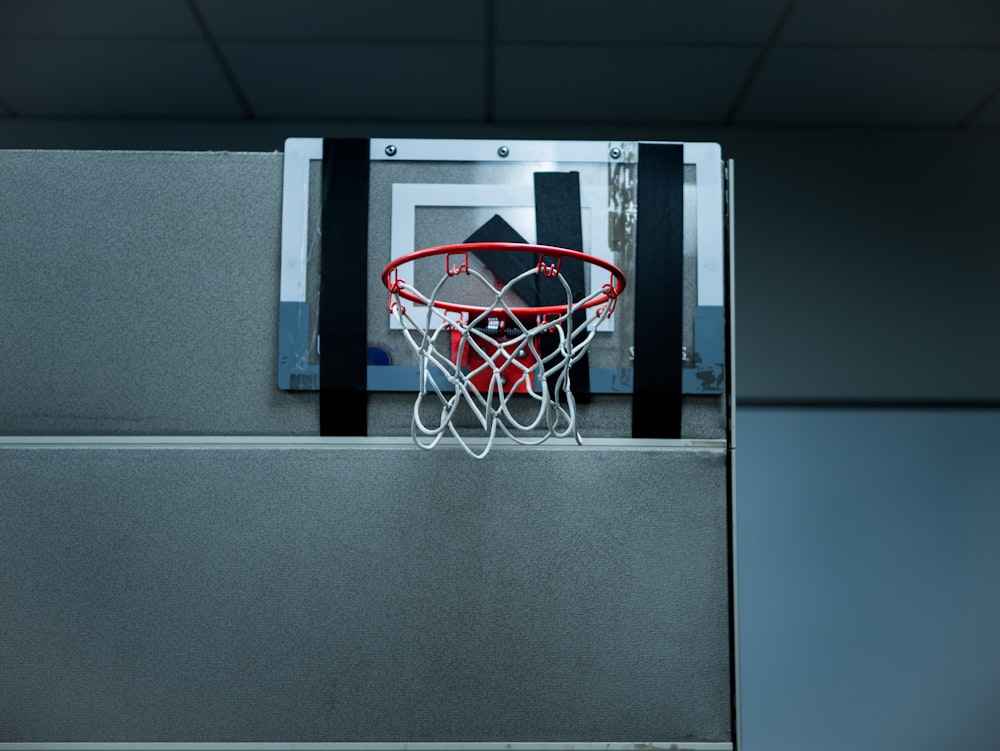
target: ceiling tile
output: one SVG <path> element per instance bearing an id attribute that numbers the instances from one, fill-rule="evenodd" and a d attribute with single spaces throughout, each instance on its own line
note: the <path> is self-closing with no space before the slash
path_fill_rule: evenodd
<path id="1" fill-rule="evenodd" d="M 618 0 L 614 3 L 584 2 L 577 0 L 503 0 L 496 4 L 496 32 L 498 41 L 551 41 L 605 43 L 671 42 L 676 43 L 762 43 L 770 36 L 788 0 L 713 0 L 709 2 L 692 2 L 688 0 Z"/>
<path id="2" fill-rule="evenodd" d="M 797 0 L 779 38 L 779 42 L 888 45 L 893 44 L 936 44 L 947 45 L 1000 44 L 1000 2 L 994 0 L 850 0 Z"/>
<path id="3" fill-rule="evenodd" d="M 536 45 L 498 45 L 496 68 L 496 111 L 498 120 L 517 121 L 606 122 L 721 122 L 758 52 L 754 47 L 596 47 Z"/>
<path id="4" fill-rule="evenodd" d="M 438 0 L 419 2 L 408 0 L 366 0 L 362 2 L 331 2 L 327 0 L 285 0 L 281 2 L 262 0 L 199 0 L 198 4 L 213 34 L 220 39 L 321 39 L 335 41 L 378 40 L 425 40 L 482 41 L 485 32 L 484 0 Z"/>
<path id="5" fill-rule="evenodd" d="M 741 122 L 916 124 L 958 124 L 997 85 L 997 72 L 1000 68 L 1000 49 L 958 48 L 899 48 L 893 49 L 792 47 L 772 49 L 751 88 L 737 119 Z"/>
<path id="6" fill-rule="evenodd" d="M 484 54 L 481 45 L 456 43 L 427 45 L 413 44 L 363 44 L 303 42 L 296 43 L 231 41 L 223 43 L 224 52 L 259 115 L 280 117 L 409 120 L 480 119 L 485 111 L 483 81 L 485 67 Z"/>
<path id="7" fill-rule="evenodd" d="M 136 36 L 159 38 L 201 38 L 201 33 L 184 0 L 86 0 L 33 0 L 27 3 L 4 0 L 0 5 L 0 37 L 37 36 L 101 37 Z"/>
<path id="8" fill-rule="evenodd" d="M 235 100 L 207 47 L 200 41 L 162 41 L 44 39 L 31 41 L 0 39 L 0 92 L 9 105 L 20 115 L 144 116 L 223 116 L 240 114 Z"/>

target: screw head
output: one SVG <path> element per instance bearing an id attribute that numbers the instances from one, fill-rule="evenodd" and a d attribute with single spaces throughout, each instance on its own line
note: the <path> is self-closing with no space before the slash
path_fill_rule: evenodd
<path id="1" fill-rule="evenodd" d="M 611 158 L 616 160 L 620 158 L 622 154 L 621 148 L 615 147 L 610 150 L 609 154 Z"/>
<path id="2" fill-rule="evenodd" d="M 385 154 L 391 157 L 396 155 L 397 151 L 397 147 L 393 145 L 389 145 L 385 147 Z"/>
<path id="3" fill-rule="evenodd" d="M 508 146 L 500 146 L 497 151 L 498 155 L 502 158 L 505 158 L 510 154 Z"/>

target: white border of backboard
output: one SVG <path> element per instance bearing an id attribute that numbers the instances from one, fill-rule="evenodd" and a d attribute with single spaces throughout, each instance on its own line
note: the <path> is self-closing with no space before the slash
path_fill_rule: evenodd
<path id="1" fill-rule="evenodd" d="M 308 224 L 310 181 L 310 161 L 322 159 L 323 139 L 307 138 L 288 138 L 285 143 L 281 238 L 280 302 L 306 302 L 306 297 L 309 230 Z"/>
<path id="2" fill-rule="evenodd" d="M 696 168 L 697 201 L 696 238 L 697 260 L 698 306 L 722 306 L 724 302 L 724 271 L 723 192 L 723 165 L 720 145 L 716 143 L 684 143 L 684 164 L 693 164 Z"/>

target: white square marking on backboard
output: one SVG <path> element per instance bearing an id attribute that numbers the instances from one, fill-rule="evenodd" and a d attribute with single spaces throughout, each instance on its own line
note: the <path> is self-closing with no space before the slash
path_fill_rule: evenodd
<path id="1" fill-rule="evenodd" d="M 416 234 L 416 209 L 420 207 L 485 208 L 534 210 L 534 187 L 529 185 L 494 185 L 396 183 L 392 185 L 391 259 L 397 259 L 419 249 L 414 246 Z M 589 246 L 583 250 L 613 264 L 611 251 L 609 247 L 607 214 L 608 192 L 606 188 L 581 186 L 581 208 L 589 219 Z M 536 241 L 533 227 L 518 225 L 514 227 L 530 244 Z M 601 274 L 590 274 L 590 292 L 599 292 L 605 282 Z M 413 278 L 412 264 L 402 264 L 399 273 L 403 278 Z M 602 331 L 612 331 L 614 326 L 613 318 L 608 318 L 601 327 Z M 401 329 L 402 325 L 394 316 L 388 315 L 391 329 Z"/>

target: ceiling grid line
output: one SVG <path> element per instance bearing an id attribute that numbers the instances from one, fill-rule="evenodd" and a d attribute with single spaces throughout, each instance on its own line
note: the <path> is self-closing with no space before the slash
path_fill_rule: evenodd
<path id="1" fill-rule="evenodd" d="M 960 128 L 967 128 L 995 101 L 1000 100 L 1000 84 L 998 84 L 985 98 L 960 120 L 958 124 Z"/>
<path id="2" fill-rule="evenodd" d="M 231 67 L 225 57 L 218 42 L 211 31 L 195 0 L 186 0 L 186 4 L 192 17 L 202 33 L 203 37 L 243 113 L 245 119 L 250 120 L 256 118 L 254 109 Z"/>
<path id="3" fill-rule="evenodd" d="M 485 123 L 496 123 L 496 105 L 495 101 L 496 79 L 496 5 L 495 0 L 484 0 L 484 119 Z"/>
<path id="4" fill-rule="evenodd" d="M 222 37 L 226 43 L 248 45 L 277 43 L 319 47 L 328 46 L 378 47 L 393 48 L 404 46 L 419 47 L 442 46 L 467 47 L 475 42 L 468 40 L 460 40 L 444 38 L 394 39 L 363 37 L 354 38 L 338 37 L 230 37 Z"/>
<path id="5" fill-rule="evenodd" d="M 503 47 L 536 47 L 543 46 L 551 48 L 613 49 L 618 48 L 641 49 L 662 49 L 666 47 L 682 49 L 728 49 L 757 48 L 761 44 L 753 42 L 739 42 L 721 41 L 717 42 L 699 41 L 641 41 L 619 40 L 604 41 L 594 40 L 569 40 L 565 39 L 551 40 L 531 40 L 504 40 Z"/>
<path id="6" fill-rule="evenodd" d="M 19 116 L 18 112 L 2 97 L 0 97 L 0 112 L 2 112 L 3 116 L 14 119 Z"/>
<path id="7" fill-rule="evenodd" d="M 786 41 L 774 45 L 784 49 L 835 50 L 905 50 L 909 51 L 932 50 L 1000 50 L 1000 44 L 972 44 L 950 43 L 915 42 L 900 43 L 896 42 L 792 42 Z"/>
<path id="8" fill-rule="evenodd" d="M 732 125 L 739 113 L 758 75 L 771 51 L 776 44 L 779 36 L 794 8 L 796 0 L 789 0 L 784 8 L 760 53 L 752 65 L 748 74 L 736 94 L 724 119 L 725 125 Z"/>

